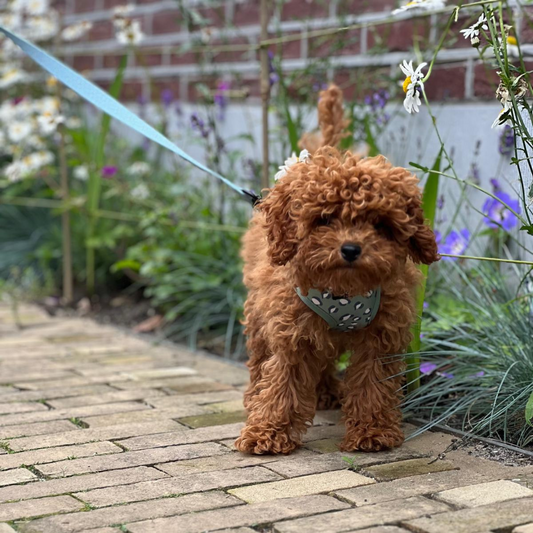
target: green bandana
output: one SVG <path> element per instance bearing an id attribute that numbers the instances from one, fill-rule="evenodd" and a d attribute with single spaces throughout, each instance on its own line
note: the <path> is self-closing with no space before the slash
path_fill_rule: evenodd
<path id="1" fill-rule="evenodd" d="M 310 289 L 307 296 L 302 295 L 300 289 L 296 287 L 296 291 L 301 300 L 312 310 L 327 322 L 330 328 L 345 332 L 363 329 L 374 319 L 379 309 L 381 292 L 381 288 L 379 286 L 377 289 L 368 291 L 365 295 L 350 297 L 337 297 L 333 295 L 328 291 L 320 291 L 316 289 Z"/>

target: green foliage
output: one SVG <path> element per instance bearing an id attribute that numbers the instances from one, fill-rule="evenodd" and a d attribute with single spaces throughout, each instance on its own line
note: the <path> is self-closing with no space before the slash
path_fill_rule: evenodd
<path id="1" fill-rule="evenodd" d="M 525 414 L 526 423 L 530 425 L 531 426 L 533 426 L 533 422 L 532 424 L 533 418 L 533 391 L 526 405 Z"/>
<path id="2" fill-rule="evenodd" d="M 33 209 L 28 207 L 12 205 L 1 205 L 0 210 L 0 278 L 6 279 L 10 274 L 13 266 L 16 265 L 23 270 L 31 267 L 35 269 L 39 267 L 42 254 L 37 251 L 46 243 L 49 232 L 57 228 L 57 222 L 48 210 L 42 209 Z"/>
<path id="3" fill-rule="evenodd" d="M 409 390 L 416 389 L 419 385 L 420 378 L 419 367 L 420 361 L 416 354 L 420 349 L 420 342 L 423 307 L 425 298 L 426 286 L 429 270 L 428 265 L 420 265 L 419 268 L 423 275 L 423 279 L 417 293 L 416 302 L 417 320 L 413 328 L 413 339 L 409 347 L 406 359 L 406 364 L 408 369 L 407 380 Z M 424 187 L 422 204 L 425 218 L 430 226 L 434 227 L 437 204 L 439 184 L 439 175 L 443 152 L 441 147 L 429 174 Z"/>
<path id="4" fill-rule="evenodd" d="M 486 436 L 523 446 L 533 443 L 533 430 L 531 426 L 533 382 L 533 357 L 531 304 L 533 295 L 524 293 L 517 294 L 512 288 L 520 278 L 521 271 L 502 272 L 490 267 L 477 267 L 467 272 L 453 264 L 443 278 L 436 296 L 430 302 L 429 324 L 424 337 L 422 351 L 418 354 L 423 361 L 434 365 L 421 387 L 407 395 L 404 406 L 406 414 L 414 414 L 429 421 L 426 427 L 420 429 L 417 434 L 437 423 L 450 423 L 476 435 Z"/>
<path id="5" fill-rule="evenodd" d="M 239 256 L 240 238 L 249 214 L 237 200 L 231 207 L 233 217 L 241 226 L 215 231 L 204 223 L 215 225 L 217 221 L 217 212 L 209 207 L 210 197 L 193 190 L 183 189 L 179 208 L 162 208 L 144 220 L 140 242 L 129 249 L 126 260 L 114 264 L 116 269 L 135 269 L 140 277 L 140 283 L 146 284 L 145 295 L 151 298 L 154 305 L 163 311 L 170 325 L 165 332 L 174 340 L 186 340 L 191 347 L 197 347 L 200 337 L 204 346 L 233 357 L 242 355 L 242 330 L 240 323 L 245 293 L 242 283 L 242 266 Z M 186 225 L 179 223 L 183 218 L 187 221 Z M 197 221 L 196 227 L 192 227 L 191 221 Z"/>

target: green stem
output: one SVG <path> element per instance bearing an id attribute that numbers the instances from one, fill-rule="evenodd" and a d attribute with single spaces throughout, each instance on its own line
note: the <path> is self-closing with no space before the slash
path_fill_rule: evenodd
<path id="1" fill-rule="evenodd" d="M 439 42 L 435 50 L 426 75 L 423 80 L 425 83 L 429 78 L 431 74 L 432 70 L 438 54 L 442 47 L 446 39 L 449 30 L 455 19 L 455 10 L 450 16 L 448 22 Z"/>
<path id="2" fill-rule="evenodd" d="M 460 255 L 449 254 L 441 253 L 440 256 L 461 259 L 469 259 L 473 260 L 494 262 L 516 264 L 533 265 L 533 262 L 529 261 L 518 260 L 514 260 L 498 258 L 494 258 L 478 256 Z"/>

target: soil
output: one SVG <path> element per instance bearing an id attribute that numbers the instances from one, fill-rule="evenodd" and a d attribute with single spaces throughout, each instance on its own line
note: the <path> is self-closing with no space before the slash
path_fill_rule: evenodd
<path id="1" fill-rule="evenodd" d="M 479 457 L 498 462 L 506 466 L 518 466 L 533 465 L 533 456 L 527 455 L 495 445 L 477 441 L 465 446 L 465 448 L 469 454 Z M 529 450 L 528 451 L 533 452 L 533 450 Z"/>

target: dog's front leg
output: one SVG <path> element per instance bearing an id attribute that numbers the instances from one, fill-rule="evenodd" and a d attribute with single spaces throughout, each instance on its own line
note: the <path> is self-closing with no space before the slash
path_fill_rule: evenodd
<path id="1" fill-rule="evenodd" d="M 345 392 L 343 400 L 343 409 L 345 416 L 346 435 L 340 449 L 347 451 L 361 450 L 370 452 L 391 448 L 401 445 L 404 439 L 401 427 L 401 414 L 399 406 L 401 399 L 401 374 L 403 367 L 403 360 L 401 356 L 379 356 L 379 350 L 371 350 L 378 347 L 367 340 L 358 350 L 370 348 L 370 353 L 361 351 L 355 353 L 347 370 L 345 380 Z"/>
<path id="2" fill-rule="evenodd" d="M 235 444 L 238 451 L 258 454 L 288 454 L 301 445 L 301 436 L 312 422 L 315 412 L 317 383 L 320 376 L 319 362 L 312 354 L 308 347 L 301 347 L 303 351 L 293 352 L 277 352 L 262 363 L 260 378 L 252 385 L 256 393 L 247 396 L 248 417 L 247 422 Z"/>

